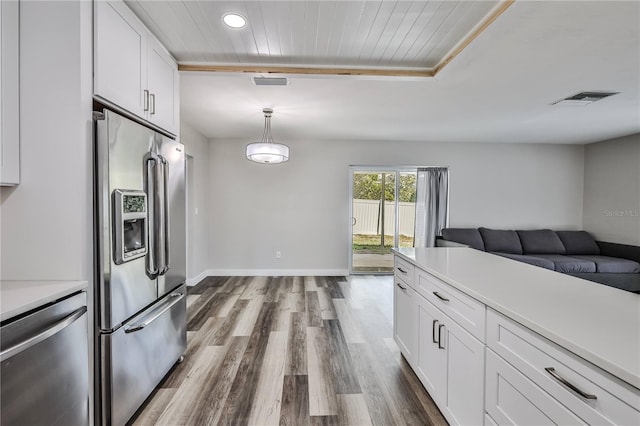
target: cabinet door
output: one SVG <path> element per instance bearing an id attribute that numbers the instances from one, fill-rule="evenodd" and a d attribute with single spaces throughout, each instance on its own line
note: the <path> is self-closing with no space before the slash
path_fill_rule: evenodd
<path id="1" fill-rule="evenodd" d="M 443 411 L 450 423 L 461 424 L 482 424 L 484 415 L 484 383 L 485 345 L 452 320 L 448 319 L 445 324 L 441 345 L 446 347 L 446 374 L 447 378 L 446 397 L 443 401 Z"/>
<path id="2" fill-rule="evenodd" d="M 418 326 L 417 335 L 418 342 L 416 358 L 417 360 L 416 372 L 427 391 L 435 401 L 439 404 L 446 392 L 447 383 L 446 378 L 446 350 L 442 348 L 443 345 L 437 342 L 445 343 L 446 335 L 444 323 L 444 314 L 436 308 L 429 302 L 421 296 L 417 296 L 417 322 Z"/>
<path id="3" fill-rule="evenodd" d="M 584 424 L 574 414 L 527 378 L 491 350 L 487 350 L 486 361 L 486 411 L 498 425 L 535 425 L 556 424 L 569 425 Z"/>
<path id="4" fill-rule="evenodd" d="M 175 110 L 180 97 L 175 93 L 177 86 L 176 81 L 178 77 L 177 65 L 172 58 L 153 36 L 148 38 L 148 89 L 150 98 L 149 101 L 149 120 L 163 129 L 176 133 Z"/>
<path id="5" fill-rule="evenodd" d="M 416 342 L 416 318 L 415 298 L 417 296 L 410 286 L 395 276 L 394 295 L 394 338 L 405 358 L 412 364 L 414 359 L 414 354 Z"/>
<path id="6" fill-rule="evenodd" d="M 0 185 L 19 185 L 20 177 L 19 96 L 19 2 L 2 0 L 0 6 L 0 111 Z"/>
<path id="7" fill-rule="evenodd" d="M 145 94 L 147 74 L 147 30 L 128 7 L 123 2 L 115 1 L 97 1 L 93 4 L 95 8 L 94 47 L 94 94 L 105 100 L 141 117 L 145 117 L 147 108 Z"/>

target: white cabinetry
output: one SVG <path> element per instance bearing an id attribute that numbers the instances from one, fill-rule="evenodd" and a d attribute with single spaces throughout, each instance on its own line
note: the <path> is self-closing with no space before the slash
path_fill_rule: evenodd
<path id="1" fill-rule="evenodd" d="M 427 390 L 434 400 L 439 398 L 446 387 L 446 354 L 444 350 L 444 346 L 438 343 L 443 341 L 442 330 L 444 324 L 440 322 L 443 316 L 442 313 L 422 297 L 418 298 L 418 343 L 417 358 L 415 368 L 416 373 Z"/>
<path id="2" fill-rule="evenodd" d="M 0 2 L 0 107 L 0 184 L 9 186 L 20 184 L 20 148 L 19 115 L 19 2 L 11 0 Z"/>
<path id="3" fill-rule="evenodd" d="M 538 425 L 552 424 L 567 425 L 584 424 L 573 413 L 543 391 L 518 371 L 489 349 L 486 360 L 486 410 L 497 425 L 517 425 L 521 424 Z"/>
<path id="4" fill-rule="evenodd" d="M 114 103 L 126 110 L 141 117 L 145 117 L 145 95 L 147 76 L 147 30 L 124 3 L 118 2 L 97 1 L 93 4 L 95 8 L 94 27 L 94 94 Z"/>
<path id="5" fill-rule="evenodd" d="M 528 411 L 541 413 L 540 421 L 547 418 L 543 423 L 573 424 L 577 423 L 598 424 L 640 424 L 640 396 L 631 387 L 500 314 L 492 310 L 487 311 L 487 327 L 488 358 L 487 367 L 487 411 L 498 424 L 529 424 L 536 418 L 522 417 Z M 506 391 L 506 385 L 515 387 L 519 395 L 513 395 L 516 391 Z"/>
<path id="6" fill-rule="evenodd" d="M 179 80 L 177 66 L 173 59 L 165 49 L 153 36 L 148 38 L 148 62 L 147 75 L 148 73 L 147 85 L 149 94 L 148 111 L 150 120 L 162 128 L 172 131 L 173 133 L 177 133 L 179 104 Z"/>
<path id="7" fill-rule="evenodd" d="M 474 306 L 473 313 L 481 317 L 482 336 L 484 336 L 484 313 L 476 306 L 477 302 L 452 288 L 421 270 L 401 260 L 396 262 L 394 297 L 394 336 L 403 354 L 413 367 L 419 378 L 448 421 L 453 424 L 482 424 L 484 417 L 484 378 L 485 344 L 451 318 L 455 315 L 462 318 L 466 317 L 468 310 L 458 308 L 462 306 Z M 420 288 L 420 282 L 426 279 L 439 285 L 436 298 L 438 307 L 426 298 L 423 291 L 417 292 L 412 286 Z M 479 304 L 483 310 L 485 305 Z"/>
<path id="8" fill-rule="evenodd" d="M 404 356 L 409 362 L 413 362 L 416 343 L 416 314 L 415 303 L 416 295 L 414 290 L 406 283 L 396 277 L 394 289 L 394 338 Z"/>
<path id="9" fill-rule="evenodd" d="M 637 330 L 639 300 L 629 295 L 581 282 L 574 278 L 523 265 L 508 265 L 500 258 L 470 249 L 401 249 L 396 258 L 395 283 L 410 283 L 414 304 L 396 297 L 395 309 L 415 309 L 416 326 L 410 324 L 409 315 L 396 313 L 395 335 L 402 352 L 446 419 L 451 424 L 497 425 L 546 424 L 640 425 L 640 390 L 635 385 L 634 364 L 638 359 L 638 340 L 633 331 L 620 340 L 621 330 Z M 592 345 L 593 341 L 615 347 L 604 350 Z M 415 342 L 415 347 L 408 351 L 401 341 Z M 568 304 L 575 298 L 581 303 L 576 310 Z M 578 356 L 582 347 L 592 348 L 583 356 Z M 576 292 L 583 284 L 588 297 Z M 613 299 L 606 308 L 601 302 L 607 297 Z M 591 360 L 600 357 L 600 365 Z"/>
<path id="10" fill-rule="evenodd" d="M 95 5 L 94 30 L 94 94 L 99 100 L 123 109 L 173 134 L 178 134 L 179 118 L 179 77 L 176 63 L 171 56 L 127 6 L 122 1 L 96 1 Z"/>
<path id="11" fill-rule="evenodd" d="M 412 364 L 414 360 L 414 353 L 417 342 L 416 328 L 417 324 L 417 320 L 416 316 L 417 312 L 415 307 L 416 301 L 416 294 L 413 288 L 413 277 L 414 267 L 410 264 L 401 260 L 396 257 L 395 262 L 394 291 L 394 322 L 393 327 L 394 339 L 400 348 L 402 353 L 407 361 Z"/>
<path id="12" fill-rule="evenodd" d="M 453 424 L 482 424 L 484 413 L 484 369 L 485 345 L 425 298 L 418 294 L 418 342 L 416 370 L 418 376 L 448 421 Z"/>

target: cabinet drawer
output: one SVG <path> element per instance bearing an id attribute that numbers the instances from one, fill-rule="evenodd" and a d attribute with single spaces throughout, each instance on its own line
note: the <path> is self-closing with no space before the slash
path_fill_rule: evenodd
<path id="1" fill-rule="evenodd" d="M 591 424 L 640 424 L 640 391 L 610 375 L 597 367 L 581 359 L 539 335 L 492 310 L 487 311 L 487 342 L 490 348 L 506 360 L 555 399 L 568 408 L 585 422 Z M 564 380 L 585 394 L 581 395 L 562 382 Z M 597 399 L 588 399 L 585 395 L 594 395 Z"/>
<path id="2" fill-rule="evenodd" d="M 470 297 L 428 273 L 421 270 L 417 270 L 416 275 L 416 283 L 415 287 L 417 291 L 461 326 L 481 341 L 485 342 L 485 317 L 486 309 L 485 305 Z"/>
<path id="3" fill-rule="evenodd" d="M 487 350 L 486 359 L 486 382 L 485 386 L 486 404 L 486 410 L 488 414 L 485 418 L 485 426 L 494 424 L 501 425 L 518 425 L 522 424 L 537 425 L 555 424 L 566 425 L 584 424 L 584 423 L 569 410 L 545 392 L 497 355 L 490 350 Z M 491 419 L 490 423 L 486 421 L 487 417 Z"/>
<path id="4" fill-rule="evenodd" d="M 411 286 L 414 286 L 414 275 L 415 267 L 411 263 L 407 262 L 400 258 L 396 254 L 395 259 L 395 267 L 394 271 L 395 275 Z"/>

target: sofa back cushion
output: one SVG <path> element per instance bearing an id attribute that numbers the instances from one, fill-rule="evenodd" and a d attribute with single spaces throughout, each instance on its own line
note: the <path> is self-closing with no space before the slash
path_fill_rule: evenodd
<path id="1" fill-rule="evenodd" d="M 556 231 L 556 233 L 562 242 L 566 249 L 566 254 L 569 255 L 573 254 L 588 255 L 596 255 L 600 254 L 600 249 L 592 236 L 588 233 L 584 231 Z"/>
<path id="2" fill-rule="evenodd" d="M 565 254 L 566 250 L 562 242 L 556 233 L 549 229 L 542 229 L 540 230 L 520 230 L 516 231 L 520 239 L 524 255 L 525 254 Z"/>
<path id="3" fill-rule="evenodd" d="M 475 249 L 484 251 L 485 247 L 480 233 L 477 229 L 471 228 L 446 228 L 442 230 L 442 235 L 443 239 L 467 245 Z"/>
<path id="4" fill-rule="evenodd" d="M 496 252 L 516 254 L 523 254 L 522 248 L 518 234 L 512 230 L 496 230 L 480 227 L 479 231 L 482 237 L 486 252 Z"/>

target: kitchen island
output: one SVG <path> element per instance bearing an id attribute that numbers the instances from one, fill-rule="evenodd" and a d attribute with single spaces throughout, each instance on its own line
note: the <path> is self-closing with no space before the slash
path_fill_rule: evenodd
<path id="1" fill-rule="evenodd" d="M 640 423 L 640 295 L 536 267 L 468 248 L 395 249 L 394 336 L 407 360 L 450 422 L 518 423 L 514 418 L 530 409 L 543 414 L 539 421 L 583 421 L 589 423 Z M 477 399 L 477 404 L 462 404 L 456 409 L 456 400 Z M 508 393 L 510 386 L 518 388 L 518 398 Z"/>

